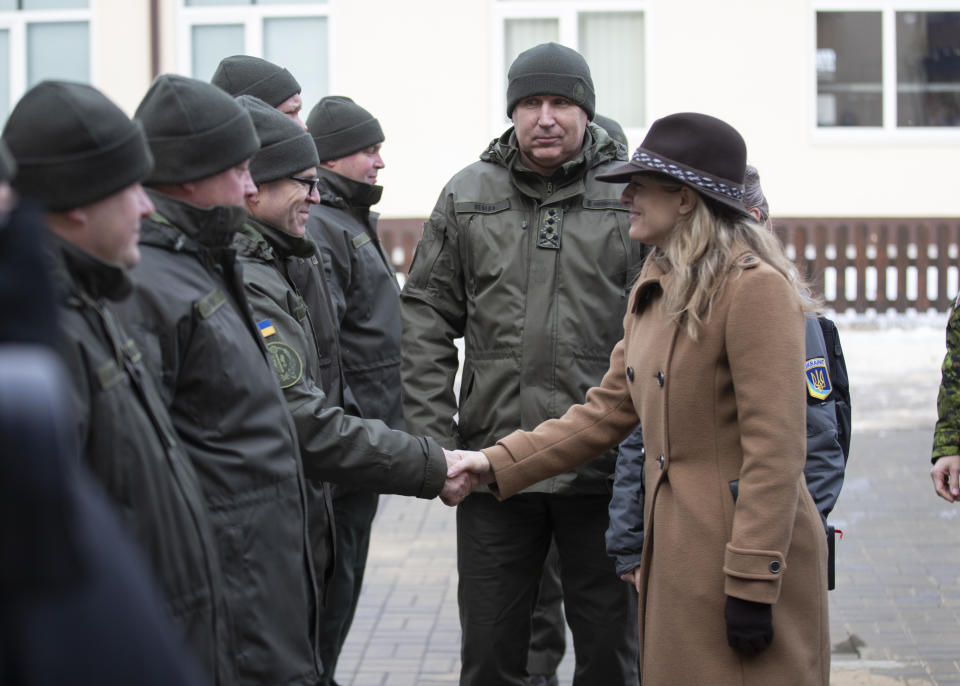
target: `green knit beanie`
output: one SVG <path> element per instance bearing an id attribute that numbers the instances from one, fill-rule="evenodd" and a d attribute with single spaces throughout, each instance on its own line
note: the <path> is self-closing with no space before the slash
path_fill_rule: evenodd
<path id="1" fill-rule="evenodd" d="M 288 70 L 261 58 L 245 55 L 234 55 L 221 60 L 211 80 L 212 84 L 222 89 L 232 96 L 251 95 L 263 100 L 272 107 L 277 107 L 294 95 L 301 93 L 301 86 Z"/>
<path id="2" fill-rule="evenodd" d="M 261 142 L 261 146 L 251 162 L 250 170 L 254 183 L 259 184 L 291 176 L 311 167 L 316 167 L 319 163 L 317 152 L 310 135 L 295 122 L 262 100 L 250 95 L 242 95 L 235 100 L 249 113 Z"/>
<path id="3" fill-rule="evenodd" d="M 514 107 L 521 99 L 535 95 L 558 95 L 566 98 L 580 106 L 592 121 L 595 114 L 595 91 L 589 67 L 582 55 L 574 50 L 550 41 L 521 52 L 508 69 L 507 116 L 511 118 Z"/>
<path id="4" fill-rule="evenodd" d="M 135 119 L 141 121 L 156 164 L 147 180 L 148 184 L 180 184 L 211 177 L 235 166 L 252 157 L 259 150 L 259 141 L 249 114 L 225 92 L 209 83 L 173 74 L 165 74 L 156 78 L 135 113 Z"/>
<path id="5" fill-rule="evenodd" d="M 10 115 L 3 132 L 3 138 L 17 163 L 18 172 L 13 184 L 20 194 L 38 199 L 48 211 L 59 212 L 91 204 L 144 179 L 150 172 L 153 161 L 141 127 L 98 90 L 86 84 L 58 81 L 44 81 L 29 90 L 20 100 Z"/>
<path id="6" fill-rule="evenodd" d="M 614 120 L 599 114 L 596 114 L 593 119 L 593 122 L 605 130 L 610 137 L 616 141 L 622 143 L 625 147 L 629 147 L 628 141 L 624 131 L 620 124 Z"/>
<path id="7" fill-rule="evenodd" d="M 384 141 L 385 137 L 378 120 L 348 97 L 342 96 L 327 96 L 320 100 L 311 111 L 307 119 L 307 128 L 315 143 L 320 161 L 333 160 L 347 156 Z"/>
<path id="8" fill-rule="evenodd" d="M 0 138 L 0 182 L 9 182 L 15 174 L 16 170 L 16 163 L 5 143 Z"/>

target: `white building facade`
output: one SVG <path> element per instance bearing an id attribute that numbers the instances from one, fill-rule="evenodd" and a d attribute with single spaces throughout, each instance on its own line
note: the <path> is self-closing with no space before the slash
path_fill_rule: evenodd
<path id="1" fill-rule="evenodd" d="M 175 72 L 208 80 L 221 57 L 238 53 L 258 55 L 287 67 L 302 84 L 306 110 L 325 94 L 349 95 L 379 118 L 385 132 L 382 213 L 385 218 L 421 218 L 427 216 L 445 180 L 476 158 L 487 143 L 509 125 L 504 112 L 505 70 L 518 51 L 549 39 L 578 48 L 590 62 L 597 91 L 597 111 L 620 121 L 635 147 L 654 118 L 677 111 L 702 111 L 727 120 L 746 137 L 751 162 L 760 169 L 774 215 L 794 217 L 960 217 L 960 2 L 939 0 L 669 0 L 0 0 L 0 121 L 26 89 L 46 77 L 90 81 L 132 113 L 156 73 Z"/>

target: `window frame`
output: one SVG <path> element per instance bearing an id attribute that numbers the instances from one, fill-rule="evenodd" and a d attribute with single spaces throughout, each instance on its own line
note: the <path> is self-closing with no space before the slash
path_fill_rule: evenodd
<path id="1" fill-rule="evenodd" d="M 32 24 L 69 22 L 73 23 L 86 22 L 89 33 L 88 69 L 92 79 L 95 73 L 98 39 L 94 19 L 97 0 L 89 0 L 89 7 L 66 9 L 0 10 L 0 31 L 7 31 L 9 38 L 9 57 L 8 72 L 10 88 L 9 98 L 11 111 L 28 89 L 28 66 L 27 26 Z M 0 121 L 5 121 L 10 112 L 0 112 Z"/>
<path id="2" fill-rule="evenodd" d="M 268 19 L 301 17 L 326 18 L 328 35 L 327 39 L 328 53 L 327 57 L 328 83 L 331 92 L 335 92 L 332 78 L 335 73 L 333 57 L 336 53 L 336 33 L 333 7 L 336 0 L 297 4 L 241 4 L 221 6 L 186 6 L 186 0 L 176 0 L 176 68 L 178 73 L 192 76 L 192 27 L 202 25 L 242 24 L 244 28 L 245 54 L 257 57 L 264 58 L 264 21 Z"/>
<path id="3" fill-rule="evenodd" d="M 809 96 L 808 111 L 811 140 L 814 144 L 870 146 L 877 145 L 936 145 L 960 143 L 960 127 L 937 127 L 929 126 L 905 127 L 897 125 L 897 83 L 896 12 L 960 12 L 960 3 L 956 0 L 815 0 L 810 4 L 809 23 L 808 81 L 807 92 Z M 817 39 L 817 16 L 819 12 L 877 12 L 881 13 L 882 58 L 882 127 L 821 127 L 818 123 L 817 103 L 818 95 L 818 83 L 816 65 Z"/>
<path id="4" fill-rule="evenodd" d="M 512 19 L 557 19 L 559 24 L 558 43 L 579 48 L 579 13 L 630 12 L 642 12 L 644 19 L 644 35 L 642 55 L 644 70 L 644 105 L 641 124 L 637 126 L 624 126 L 624 131 L 630 141 L 640 140 L 648 127 L 651 108 L 650 96 L 653 91 L 649 76 L 652 72 L 649 41 L 653 2 L 644 0 L 493 0 L 491 12 L 491 58 L 492 62 L 490 126 L 498 135 L 512 124 L 506 116 L 506 102 L 505 75 L 510 65 L 505 63 L 505 21 Z"/>

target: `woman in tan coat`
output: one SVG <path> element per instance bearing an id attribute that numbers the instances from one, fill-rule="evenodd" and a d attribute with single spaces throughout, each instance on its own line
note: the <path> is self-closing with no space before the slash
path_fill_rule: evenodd
<path id="1" fill-rule="evenodd" d="M 803 312 L 814 307 L 776 239 L 751 219 L 741 204 L 746 153 L 742 138 L 732 127 L 710 116 L 686 112 L 657 120 L 631 161 L 599 178 L 612 182 L 630 181 L 621 199 L 631 206 L 631 238 L 655 246 L 631 294 L 623 339 L 616 347 L 602 385 L 589 391 L 585 403 L 529 432 L 517 431 L 481 453 L 466 453 L 452 473 L 470 471 L 493 484 L 500 497 L 508 497 L 527 485 L 587 461 L 622 440 L 641 421 L 646 445 L 645 541 L 641 569 L 639 628 L 643 686 L 666 686 L 708 683 L 712 686 L 826 685 L 830 676 L 826 581 L 826 546 L 819 514 L 804 484 L 805 434 Z"/>

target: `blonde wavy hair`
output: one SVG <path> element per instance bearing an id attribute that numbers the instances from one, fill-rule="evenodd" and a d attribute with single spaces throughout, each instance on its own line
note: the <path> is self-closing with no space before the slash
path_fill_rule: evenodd
<path id="1" fill-rule="evenodd" d="M 650 257 L 660 261 L 673 270 L 673 277 L 667 281 L 663 301 L 665 310 L 687 333 L 693 340 L 697 340 L 710 313 L 714 301 L 732 275 L 740 272 L 732 267 L 737 246 L 745 245 L 760 258 L 782 274 L 795 290 L 805 311 L 812 313 L 820 310 L 820 303 L 811 295 L 808 285 L 786 254 L 779 240 L 772 231 L 752 219 L 705 200 L 700 193 L 694 192 L 697 199 L 695 208 L 677 223 L 664 249 L 656 248 Z"/>

